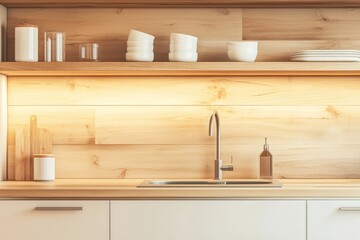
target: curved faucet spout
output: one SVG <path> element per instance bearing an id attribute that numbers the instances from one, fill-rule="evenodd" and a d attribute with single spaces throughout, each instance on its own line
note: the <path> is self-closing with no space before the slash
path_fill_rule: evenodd
<path id="1" fill-rule="evenodd" d="M 209 136 L 212 136 L 213 134 L 213 121 L 215 117 L 216 127 L 216 160 L 220 160 L 220 133 L 221 135 L 220 126 L 220 119 L 219 114 L 217 111 L 213 111 L 211 114 L 211 116 L 209 122 Z"/>

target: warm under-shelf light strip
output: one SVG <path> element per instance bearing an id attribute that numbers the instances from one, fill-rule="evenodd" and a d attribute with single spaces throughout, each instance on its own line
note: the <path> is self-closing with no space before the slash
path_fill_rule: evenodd
<path id="1" fill-rule="evenodd" d="M 6 179 L 6 165 L 7 159 L 6 161 L 7 155 L 7 77 L 3 75 L 0 75 L 0 181 Z"/>

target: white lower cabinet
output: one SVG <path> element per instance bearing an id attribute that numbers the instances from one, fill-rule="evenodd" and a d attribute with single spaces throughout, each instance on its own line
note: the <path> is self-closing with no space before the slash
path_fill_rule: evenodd
<path id="1" fill-rule="evenodd" d="M 143 201 L 128 200 L 124 201 L 111 201 L 111 240 L 223 240 L 306 240 L 306 201 L 298 200 L 201 200 L 185 200 Z"/>
<path id="2" fill-rule="evenodd" d="M 308 240 L 360 240 L 360 200 L 345 200 L 341 201 L 335 200 L 312 200 L 308 202 Z"/>
<path id="3" fill-rule="evenodd" d="M 109 240 L 109 201 L 25 201 L 5 200 L 0 202 L 0 239 L 3 240 L 91 240 Z"/>

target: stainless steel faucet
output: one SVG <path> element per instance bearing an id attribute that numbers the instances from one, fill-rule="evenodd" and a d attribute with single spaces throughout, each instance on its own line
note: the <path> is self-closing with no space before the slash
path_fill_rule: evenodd
<path id="1" fill-rule="evenodd" d="M 213 136 L 213 121 L 215 117 L 216 125 L 216 150 L 215 169 L 215 180 L 222 180 L 222 171 L 233 171 L 234 168 L 232 156 L 231 159 L 231 164 L 223 165 L 220 155 L 220 128 L 220 119 L 219 114 L 217 111 L 213 111 L 210 118 L 209 125 L 209 136 Z"/>

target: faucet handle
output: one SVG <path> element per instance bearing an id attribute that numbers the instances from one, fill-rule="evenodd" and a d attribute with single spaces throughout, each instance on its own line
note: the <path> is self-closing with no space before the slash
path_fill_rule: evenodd
<path id="1" fill-rule="evenodd" d="M 233 155 L 231 155 L 231 162 L 230 164 L 226 164 L 222 165 L 221 170 L 226 171 L 232 171 L 234 170 L 233 159 Z"/>

